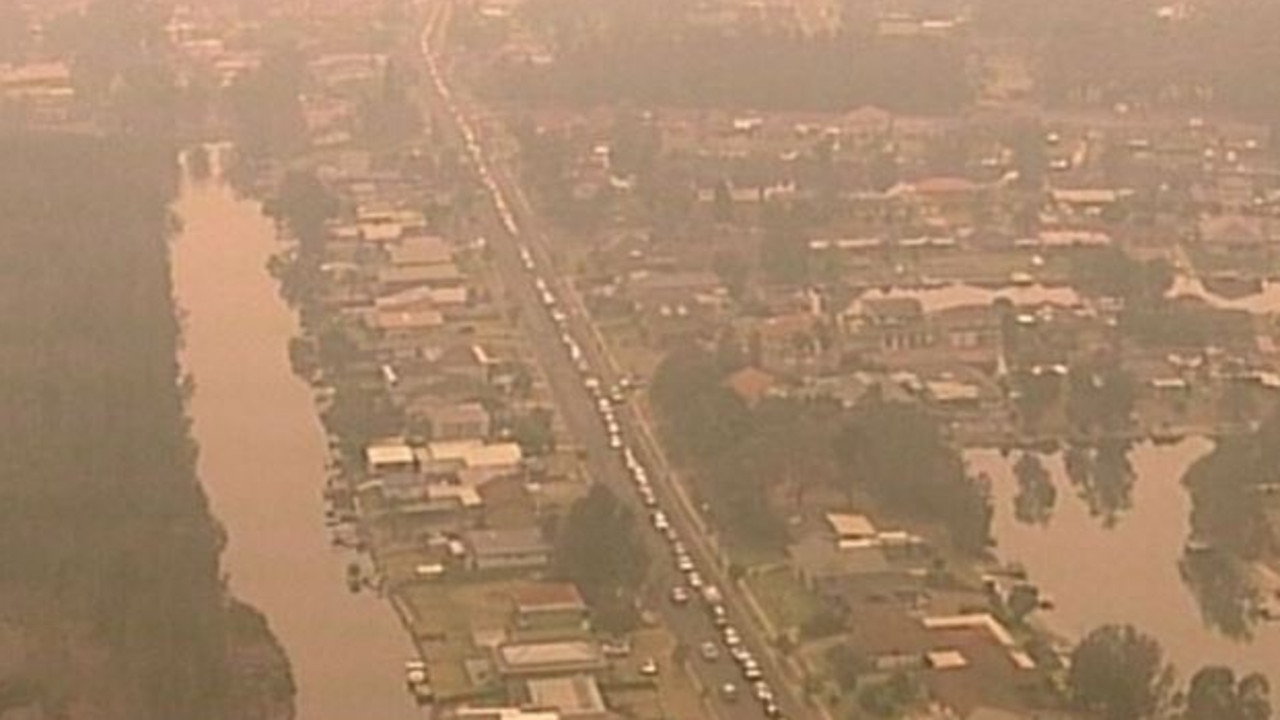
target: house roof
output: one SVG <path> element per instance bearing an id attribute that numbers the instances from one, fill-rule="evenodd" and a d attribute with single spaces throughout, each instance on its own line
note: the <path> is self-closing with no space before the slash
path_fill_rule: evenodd
<path id="1" fill-rule="evenodd" d="M 583 715 L 595 715 L 605 712 L 606 708 L 601 691 L 594 677 L 584 674 L 570 676 L 527 680 L 526 685 L 532 705 L 536 707 L 553 708 L 557 710 L 567 719 Z"/>
<path id="2" fill-rule="evenodd" d="M 748 367 L 731 374 L 725 381 L 725 385 L 746 402 L 751 405 L 758 402 L 777 384 L 774 376 L 762 370 L 752 367 Z"/>
<path id="3" fill-rule="evenodd" d="M 864 515 L 848 513 L 827 513 L 825 519 L 837 537 L 867 537 L 876 535 L 877 530 L 873 523 Z"/>
<path id="4" fill-rule="evenodd" d="M 540 529 L 536 527 L 526 527 L 522 528 L 496 529 L 480 529 L 465 531 L 464 540 L 476 556 L 498 556 L 545 553 L 551 550 L 549 543 L 545 540 Z"/>
<path id="5" fill-rule="evenodd" d="M 436 236 L 417 236 L 403 239 L 398 243 L 389 247 L 390 263 L 395 266 L 423 266 L 447 264 L 452 262 L 453 254 L 452 248 L 441 238 Z"/>
<path id="6" fill-rule="evenodd" d="M 593 642 L 584 640 L 551 642 L 511 644 L 500 646 L 498 650 L 499 659 L 504 666 L 511 670 L 537 671 L 544 668 L 553 669 L 558 666 L 603 666 L 603 657 L 599 646 Z"/>
<path id="7" fill-rule="evenodd" d="M 523 454 L 518 444 L 509 442 L 499 443 L 489 443 L 476 439 L 460 440 L 428 443 L 427 454 L 431 461 L 446 461 L 455 460 L 460 461 L 470 468 L 484 468 L 515 465 L 522 461 Z"/>
<path id="8" fill-rule="evenodd" d="M 444 316 L 436 310 L 424 309 L 426 310 L 380 310 L 374 313 L 372 325 L 375 329 L 387 331 L 425 329 L 437 328 L 444 325 Z"/>
<path id="9" fill-rule="evenodd" d="M 1233 215 L 1207 217 L 1200 222 L 1199 231 L 1201 242 L 1225 245 L 1244 245 L 1262 243 L 1266 238 L 1265 224 L 1259 219 Z"/>
<path id="10" fill-rule="evenodd" d="M 917 194 L 928 194 L 937 195 L 967 193 L 975 191 L 981 187 L 972 181 L 965 178 L 950 176 L 939 176 L 922 179 L 914 183 L 912 187 Z"/>
<path id="11" fill-rule="evenodd" d="M 576 585 L 566 582 L 543 582 L 522 586 L 513 593 L 513 599 L 519 612 L 555 611 L 560 610 L 586 610 L 586 605 Z"/>
<path id="12" fill-rule="evenodd" d="M 861 301 L 862 312 L 869 318 L 882 321 L 891 320 L 913 320 L 924 316 L 923 305 L 919 299 L 911 297 L 886 297 L 882 298 L 869 298 Z"/>
<path id="13" fill-rule="evenodd" d="M 415 461 L 415 454 L 412 448 L 406 444 L 401 442 L 370 445 L 365 450 L 366 460 L 371 467 L 386 465 L 411 464 Z"/>

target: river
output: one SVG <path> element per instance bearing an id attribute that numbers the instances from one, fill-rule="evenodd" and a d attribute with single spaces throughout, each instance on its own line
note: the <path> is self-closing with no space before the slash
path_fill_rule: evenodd
<path id="1" fill-rule="evenodd" d="M 222 560 L 234 593 L 264 612 L 290 657 L 298 690 L 298 720 L 395 720 L 419 717 L 403 684 L 403 662 L 411 653 L 410 639 L 388 604 L 368 593 L 350 594 L 345 585 L 345 568 L 351 558 L 333 548 L 324 524 L 323 486 L 328 447 L 308 387 L 291 373 L 286 346 L 296 327 L 295 315 L 278 298 L 275 282 L 264 269 L 269 256 L 277 247 L 273 225 L 261 214 L 257 203 L 239 198 L 222 182 L 187 180 L 175 208 L 185 226 L 174 247 L 173 266 L 178 303 L 185 314 L 183 364 L 195 379 L 196 391 L 189 409 L 200 448 L 199 472 L 215 513 L 228 530 L 229 544 Z"/>
<path id="2" fill-rule="evenodd" d="M 1033 581 L 1052 597 L 1057 607 L 1040 616 L 1051 627 L 1073 641 L 1104 623 L 1129 623 L 1158 638 L 1183 680 L 1204 664 L 1223 663 L 1242 671 L 1263 671 L 1269 673 L 1273 687 L 1280 687 L 1280 624 L 1256 624 L 1252 641 L 1235 641 L 1206 626 L 1199 605 L 1180 575 L 1179 564 L 1188 535 L 1190 500 L 1180 481 L 1190 464 L 1213 448 L 1210 440 L 1192 438 L 1170 446 L 1137 445 L 1129 451 L 1133 482 L 1126 503 L 1089 501 L 1069 482 L 1060 453 L 1043 457 L 1058 493 L 1053 512 L 1045 525 L 1019 522 L 1013 508 L 1018 486 L 1012 470 L 1017 454 L 1003 459 L 996 450 L 974 450 L 965 454 L 971 471 L 987 473 L 991 479 L 996 512 L 993 528 L 1002 560 L 1023 564 Z M 1124 497 L 1126 493 L 1103 493 L 1104 498 Z M 1122 506 L 1113 514 L 1109 508 Z"/>

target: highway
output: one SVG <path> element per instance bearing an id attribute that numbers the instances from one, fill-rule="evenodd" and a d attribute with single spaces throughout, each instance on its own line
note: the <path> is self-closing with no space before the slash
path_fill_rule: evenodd
<path id="1" fill-rule="evenodd" d="M 801 703 L 792 684 L 784 681 L 776 657 L 709 540 L 709 534 L 673 475 L 645 417 L 627 398 L 614 404 L 608 397 L 624 379 L 571 283 L 558 276 L 547 258 L 546 237 L 509 169 L 490 161 L 485 140 L 474 126 L 474 110 L 461 106 L 432 52 L 449 12 L 447 1 L 431 5 L 419 40 L 437 106 L 445 109 L 464 145 L 469 162 L 484 185 L 492 205 L 493 232 L 487 243 L 511 300 L 522 310 L 521 317 L 535 357 L 542 367 L 567 429 L 585 450 L 587 469 L 593 480 L 607 484 L 634 509 L 652 559 L 645 603 L 679 639 L 696 682 L 705 690 L 705 707 L 716 717 L 735 720 L 815 717 L 817 712 Z M 676 567 L 677 554 L 686 555 L 703 584 L 719 588 L 722 601 L 710 602 L 688 586 L 697 579 Z M 772 700 L 758 699 L 745 667 L 755 666 L 767 685 Z M 718 606 L 741 641 L 729 640 L 713 620 L 713 606 Z M 691 599 L 678 603 L 669 598 L 672 587 L 686 587 Z M 706 660 L 700 648 L 709 641 L 719 658 Z M 729 683 L 737 692 L 730 698 L 722 689 Z M 738 648 L 733 658 L 730 643 Z"/>

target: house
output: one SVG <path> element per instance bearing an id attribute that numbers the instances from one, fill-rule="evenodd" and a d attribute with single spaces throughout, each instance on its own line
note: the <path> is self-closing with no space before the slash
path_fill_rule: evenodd
<path id="1" fill-rule="evenodd" d="M 417 470 L 417 457 L 413 449 L 402 440 L 396 439 L 376 442 L 365 448 L 366 471 L 368 475 L 373 476 L 401 473 L 411 473 Z"/>
<path id="2" fill-rule="evenodd" d="M 607 709 L 602 692 L 596 679 L 590 674 L 583 673 L 568 676 L 530 679 L 525 683 L 530 707 L 555 709 L 564 720 L 607 720 L 618 717 Z"/>
<path id="3" fill-rule="evenodd" d="M 1209 216 L 1201 220 L 1197 228 L 1197 237 L 1201 247 L 1219 254 L 1231 254 L 1255 251 L 1264 247 L 1273 241 L 1266 222 L 1260 218 L 1237 215 Z"/>
<path id="4" fill-rule="evenodd" d="M 810 313 L 794 313 L 761 319 L 746 329 L 754 356 L 753 360 L 760 368 L 773 374 L 796 377 L 818 374 L 829 366 L 828 355 L 825 351 L 820 317 Z"/>
<path id="5" fill-rule="evenodd" d="M 825 519 L 836 540 L 837 546 L 844 547 L 851 547 L 867 543 L 875 540 L 878 534 L 876 527 L 865 515 L 848 513 L 826 513 Z"/>
<path id="6" fill-rule="evenodd" d="M 499 645 L 495 652 L 495 664 L 500 674 L 506 678 L 522 678 L 556 676 L 598 672 L 607 666 L 607 662 L 598 643 L 588 640 L 574 640 L 533 643 L 511 643 Z"/>
<path id="7" fill-rule="evenodd" d="M 463 541 L 469 551 L 468 560 L 469 568 L 476 571 L 538 570 L 546 567 L 550 560 L 552 549 L 537 527 L 506 529 L 482 529 L 470 530 L 463 534 Z"/>
<path id="8" fill-rule="evenodd" d="M 842 544 L 828 534 L 815 532 L 807 535 L 787 549 L 793 573 L 804 586 L 817 593 L 834 597 L 875 595 L 882 596 L 915 594 L 919 583 L 903 571 L 894 567 L 881 547 L 867 542 Z"/>
<path id="9" fill-rule="evenodd" d="M 453 250 L 443 238 L 436 236 L 414 236 L 401 238 L 399 242 L 386 247 L 390 266 L 399 268 L 416 267 L 424 267 L 453 264 Z"/>
<path id="10" fill-rule="evenodd" d="M 933 345 L 933 335 L 927 323 L 922 303 L 917 298 L 901 297 L 885 297 L 856 300 L 843 316 L 844 325 L 855 349 L 875 353 L 891 353 L 925 348 Z"/>
<path id="11" fill-rule="evenodd" d="M 529 584 L 513 592 L 513 621 L 516 629 L 524 633 L 534 633 L 548 635 L 576 635 L 588 632 L 591 626 L 589 609 L 575 585 L 566 582 Z"/>
<path id="12" fill-rule="evenodd" d="M 383 362 L 421 357 L 439 342 L 446 328 L 445 318 L 439 311 L 432 309 L 399 310 L 375 309 L 364 316 L 371 343 L 369 348 L 377 359 Z"/>
<path id="13" fill-rule="evenodd" d="M 994 367 L 1002 351 L 1002 323 L 999 310 L 991 304 L 970 304 L 946 308 L 928 314 L 928 323 L 931 328 L 931 333 L 938 343 L 947 350 L 950 357 L 960 362 L 983 367 Z"/>
<path id="14" fill-rule="evenodd" d="M 454 288 L 464 286 L 467 280 L 464 275 L 454 263 L 441 263 L 443 264 L 423 265 L 393 266 L 379 269 L 377 279 L 380 294 L 389 294 L 420 286 L 426 286 L 438 288 Z"/>
<path id="15" fill-rule="evenodd" d="M 725 386 L 732 391 L 750 407 L 754 406 L 764 399 L 777 384 L 774 376 L 767 372 L 753 367 L 746 367 L 728 376 L 724 381 Z"/>
<path id="16" fill-rule="evenodd" d="M 459 468 L 458 474 L 462 483 L 477 486 L 495 478 L 518 474 L 523 468 L 523 454 L 519 445 L 511 442 L 489 443 L 479 439 L 463 439 L 465 440 L 431 441 L 422 452 L 422 460 L 438 466 L 451 464 Z"/>

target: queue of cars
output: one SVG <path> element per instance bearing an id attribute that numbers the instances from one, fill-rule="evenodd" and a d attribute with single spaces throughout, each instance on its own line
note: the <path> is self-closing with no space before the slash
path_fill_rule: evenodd
<path id="1" fill-rule="evenodd" d="M 744 646 L 737 629 L 730 623 L 728 611 L 719 590 L 705 581 L 696 563 L 660 503 L 649 477 L 649 472 L 625 439 L 615 407 L 625 403 L 627 394 L 636 384 L 626 377 L 612 387 L 606 387 L 596 375 L 572 332 L 568 316 L 552 287 L 538 272 L 537 263 L 529 247 L 518 241 L 518 226 L 503 194 L 489 171 L 482 149 L 466 119 L 450 98 L 448 88 L 438 70 L 424 34 L 423 51 L 428 60 L 428 70 L 437 91 L 454 116 L 466 145 L 467 153 L 488 193 L 504 229 L 517 241 L 519 258 L 524 271 L 533 274 L 538 298 L 558 330 L 560 341 L 580 374 L 583 388 L 594 398 L 600 420 L 606 432 L 609 447 L 619 451 L 641 504 L 649 510 L 651 527 L 667 541 L 676 570 L 684 577 L 684 583 L 671 589 L 670 601 L 677 606 L 687 606 L 696 595 L 720 634 L 717 639 L 703 642 L 699 651 L 706 662 L 717 662 L 721 655 L 721 646 L 741 671 L 744 682 L 750 683 L 751 692 L 768 718 L 781 718 L 782 714 L 756 660 Z M 726 683 L 719 689 L 724 702 L 736 702 L 740 694 L 735 683 Z M 643 674 L 657 674 L 656 666 L 651 659 L 641 670 Z"/>

